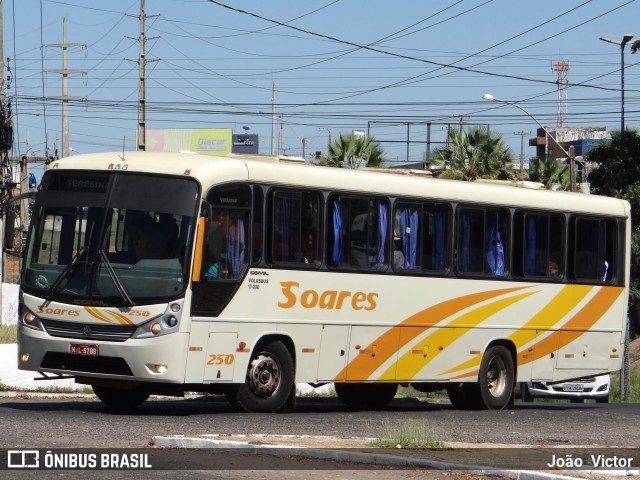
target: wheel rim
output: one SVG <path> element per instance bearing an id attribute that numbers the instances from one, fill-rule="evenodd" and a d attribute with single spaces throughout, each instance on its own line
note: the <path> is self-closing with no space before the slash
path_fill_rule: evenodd
<path id="1" fill-rule="evenodd" d="M 487 377 L 486 379 L 488 392 L 494 397 L 500 397 L 505 392 L 507 380 L 507 370 L 505 362 L 501 357 L 496 356 L 491 359 L 487 369 Z"/>
<path id="2" fill-rule="evenodd" d="M 264 354 L 261 354 L 252 361 L 248 374 L 248 383 L 252 391 L 258 396 L 265 398 L 272 396 L 277 390 L 281 381 L 281 372 L 279 364 L 271 357 Z"/>

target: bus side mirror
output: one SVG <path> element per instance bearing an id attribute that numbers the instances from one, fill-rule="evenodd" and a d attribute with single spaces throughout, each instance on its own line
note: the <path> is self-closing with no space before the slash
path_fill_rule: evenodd
<path id="1" fill-rule="evenodd" d="M 210 221 L 207 225 L 206 236 L 205 240 L 206 246 L 207 258 L 208 260 L 219 261 L 221 257 L 222 243 L 222 226 L 220 222 L 214 221 Z"/>
<path id="2" fill-rule="evenodd" d="M 15 211 L 9 207 L 6 211 L 4 230 L 3 246 L 5 250 L 13 250 L 14 246 L 15 228 Z"/>

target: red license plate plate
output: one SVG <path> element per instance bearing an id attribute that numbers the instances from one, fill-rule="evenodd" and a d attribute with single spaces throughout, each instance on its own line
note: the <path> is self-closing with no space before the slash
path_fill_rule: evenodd
<path id="1" fill-rule="evenodd" d="M 72 354 L 88 356 L 99 356 L 99 350 L 97 345 L 87 344 L 75 344 L 71 343 L 70 346 L 70 353 Z"/>

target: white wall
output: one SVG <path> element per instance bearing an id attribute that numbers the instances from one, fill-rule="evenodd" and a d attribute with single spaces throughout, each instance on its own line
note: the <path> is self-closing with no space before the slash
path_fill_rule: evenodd
<path id="1" fill-rule="evenodd" d="M 2 313 L 0 319 L 0 325 L 6 326 L 7 325 L 16 325 L 18 321 L 18 298 L 19 286 L 16 284 L 12 284 L 2 283 L 1 296 L 2 294 Z"/>

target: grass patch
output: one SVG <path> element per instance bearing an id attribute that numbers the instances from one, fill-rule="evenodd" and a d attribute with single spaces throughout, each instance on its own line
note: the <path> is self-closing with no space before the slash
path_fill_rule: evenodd
<path id="1" fill-rule="evenodd" d="M 445 442 L 437 438 L 437 435 L 432 428 L 427 425 L 416 422 L 405 422 L 401 423 L 387 423 L 382 427 L 380 432 L 375 440 L 370 443 L 373 447 L 389 448 L 414 449 L 422 449 L 441 450 L 447 448 Z"/>
<path id="2" fill-rule="evenodd" d="M 635 368 L 630 370 L 630 384 L 629 391 L 625 400 L 625 403 L 640 403 L 640 369 Z M 619 373 L 611 374 L 610 397 L 610 402 L 620 402 L 620 377 Z"/>
<path id="3" fill-rule="evenodd" d="M 322 387 L 307 392 L 297 391 L 297 396 L 303 398 L 335 398 L 336 394 L 335 389 L 333 385 L 331 385 L 330 388 L 326 388 Z"/>
<path id="4" fill-rule="evenodd" d="M 433 392 L 421 392 L 417 390 L 410 386 L 403 386 L 401 385 L 398 390 L 396 397 L 415 398 L 422 401 L 435 403 L 444 400 L 448 400 L 448 396 L 445 390 L 440 390 Z"/>
<path id="5" fill-rule="evenodd" d="M 11 325 L 7 326 L 0 326 L 0 344 L 10 344 L 17 343 L 17 325 Z"/>

